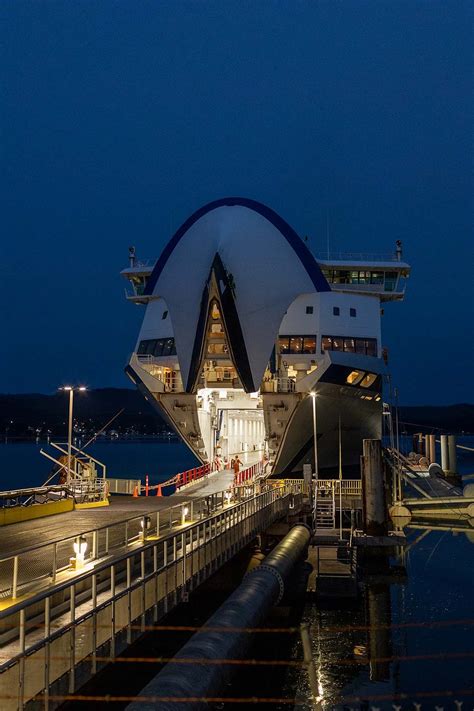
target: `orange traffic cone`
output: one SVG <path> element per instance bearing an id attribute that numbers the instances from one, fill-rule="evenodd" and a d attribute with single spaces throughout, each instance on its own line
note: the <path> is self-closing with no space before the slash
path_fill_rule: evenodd
<path id="1" fill-rule="evenodd" d="M 133 493 L 133 498 L 138 498 L 139 495 L 138 490 L 138 485 L 135 485 Z"/>
<path id="2" fill-rule="evenodd" d="M 156 496 L 159 497 L 163 496 L 162 495 L 161 485 L 158 485 L 157 488 Z"/>

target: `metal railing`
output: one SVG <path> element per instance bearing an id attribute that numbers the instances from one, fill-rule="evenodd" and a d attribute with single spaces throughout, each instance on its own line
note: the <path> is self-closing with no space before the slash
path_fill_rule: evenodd
<path id="1" fill-rule="evenodd" d="M 141 486 L 141 479 L 133 479 L 111 478 L 108 477 L 106 481 L 107 482 L 108 490 L 109 494 L 114 494 L 133 495 L 135 490 L 139 491 Z"/>
<path id="2" fill-rule="evenodd" d="M 316 545 L 317 555 L 317 561 L 316 568 L 318 577 L 340 577 L 342 578 L 355 576 L 357 567 L 356 546 L 350 546 L 347 541 L 342 541 L 335 545 Z"/>
<path id="3" fill-rule="evenodd" d="M 342 487 L 342 496 L 361 496 L 362 488 L 362 483 L 360 479 L 355 480 L 337 479 L 328 479 L 326 480 L 318 479 L 317 484 L 318 492 L 325 491 L 334 491 L 334 494 L 338 495 Z"/>
<path id="4" fill-rule="evenodd" d="M 363 262 L 399 262 L 400 260 L 396 253 L 383 254 L 379 253 L 365 253 L 343 252 L 325 252 L 320 251 L 316 252 L 313 252 L 314 257 L 319 261 L 325 261 L 329 262 L 336 261 Z"/>
<path id="5" fill-rule="evenodd" d="M 20 506 L 29 506 L 33 504 L 38 504 L 49 503 L 70 497 L 71 495 L 70 489 L 65 485 L 46 485 L 48 486 L 17 489 L 0 492 L 0 508 L 8 508 Z"/>
<path id="6" fill-rule="evenodd" d="M 268 380 L 264 380 L 261 385 L 261 392 L 275 392 L 282 393 L 295 392 L 296 388 L 296 384 L 294 379 L 289 377 L 276 377 Z"/>
<path id="7" fill-rule="evenodd" d="M 0 669 L 0 697 L 4 700 L 2 710 L 22 709 L 27 701 L 43 692 L 47 709 L 50 686 L 67 673 L 69 692 L 74 692 L 76 667 L 84 660 L 91 660 L 87 673 L 92 673 L 144 631 L 147 621 L 157 621 L 225 562 L 253 539 L 257 533 L 284 515 L 295 503 L 295 497 L 280 486 L 269 486 L 266 490 L 232 504 L 222 501 L 223 509 L 156 540 L 144 540 L 141 544 L 106 561 L 97 563 L 73 578 L 65 579 L 0 613 L 0 623 L 3 630 Z"/>
<path id="8" fill-rule="evenodd" d="M 13 599 L 29 592 L 40 583 L 47 585 L 53 585 L 71 570 L 71 558 L 74 554 L 74 546 L 79 536 L 85 541 L 87 554 L 83 563 L 88 565 L 96 561 L 117 553 L 143 540 L 143 531 L 146 531 L 145 538 L 162 536 L 176 528 L 207 517 L 216 511 L 225 507 L 232 499 L 238 502 L 255 495 L 257 484 L 249 482 L 241 487 L 235 487 L 231 496 L 228 490 L 208 495 L 198 499 L 191 499 L 158 511 L 154 509 L 129 517 L 122 521 L 88 529 L 76 534 L 26 548 L 0 557 L 0 600 Z"/>

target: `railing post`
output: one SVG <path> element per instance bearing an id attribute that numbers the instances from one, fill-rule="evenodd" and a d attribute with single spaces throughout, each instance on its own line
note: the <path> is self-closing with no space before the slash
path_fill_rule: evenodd
<path id="1" fill-rule="evenodd" d="M 70 661 L 69 684 L 69 693 L 74 693 L 75 687 L 75 639 L 76 635 L 75 622 L 75 586 L 73 583 L 70 588 L 70 621 L 71 625 L 70 634 Z"/>
<path id="2" fill-rule="evenodd" d="M 12 591 L 12 599 L 16 599 L 17 597 L 18 577 L 18 573 L 19 561 L 18 556 L 15 556 L 13 560 L 13 568 Z"/>
<path id="3" fill-rule="evenodd" d="M 160 515 L 159 511 L 157 511 L 156 516 L 156 534 L 158 538 L 160 534 Z"/>
<path id="4" fill-rule="evenodd" d="M 130 645 L 131 641 L 131 617 L 132 613 L 131 604 L 131 589 L 130 591 L 131 583 L 131 559 L 129 556 L 126 560 L 126 577 L 127 599 L 128 614 L 127 637 L 127 641 Z"/>
<path id="5" fill-rule="evenodd" d="M 97 670 L 97 662 L 96 658 L 97 652 L 97 616 L 96 612 L 97 602 L 97 576 L 92 574 L 91 585 L 92 611 L 92 673 L 95 674 Z"/>
<path id="6" fill-rule="evenodd" d="M 21 656 L 19 666 L 19 709 L 24 709 L 24 698 L 25 676 L 25 634 L 26 616 L 24 608 L 20 610 L 19 627 L 19 644 Z"/>
<path id="7" fill-rule="evenodd" d="M 111 633 L 110 652 L 111 659 L 115 658 L 115 596 L 116 592 L 115 577 L 115 567 L 112 563 L 110 570 L 110 575 L 111 603 Z"/>
<path id="8" fill-rule="evenodd" d="M 56 581 L 57 569 L 57 542 L 53 543 L 53 554 L 52 575 L 52 581 L 53 585 Z"/>
<path id="9" fill-rule="evenodd" d="M 92 552 L 92 559 L 94 560 L 98 558 L 98 531 L 94 529 L 93 533 Z"/>
<path id="10" fill-rule="evenodd" d="M 44 628 L 45 650 L 44 673 L 44 711 L 48 711 L 49 707 L 49 689 L 50 681 L 49 677 L 50 663 L 50 643 L 49 639 L 51 631 L 51 597 L 45 597 L 45 610 L 44 615 L 45 619 Z"/>

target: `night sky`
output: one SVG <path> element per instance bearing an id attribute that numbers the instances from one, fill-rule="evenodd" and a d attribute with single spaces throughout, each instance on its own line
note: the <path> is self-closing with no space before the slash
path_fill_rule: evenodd
<path id="1" fill-rule="evenodd" d="M 130 385 L 122 370 L 134 345 L 144 310 L 126 302 L 119 270 L 127 265 L 127 247 L 135 243 L 139 258 L 156 258 L 174 231 L 198 207 L 221 196 L 240 195 L 259 200 L 280 213 L 315 250 L 326 250 L 326 214 L 332 251 L 392 252 L 396 238 L 404 241 L 404 256 L 413 268 L 405 302 L 386 305 L 382 326 L 402 404 L 473 402 L 473 164 L 472 3 L 456 1 L 240 1 L 129 0 L 51 1 L 2 0 L 0 7 L 1 174 L 2 282 L 0 381 L 1 392 L 51 392 L 68 380 L 94 387 Z"/>

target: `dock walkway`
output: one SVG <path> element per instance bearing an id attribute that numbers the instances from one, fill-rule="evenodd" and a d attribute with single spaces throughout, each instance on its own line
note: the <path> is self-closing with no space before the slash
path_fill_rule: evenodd
<path id="1" fill-rule="evenodd" d="M 65 536 L 78 536 L 99 526 L 109 526 L 123 521 L 134 516 L 151 514 L 191 500 L 214 494 L 228 488 L 233 482 L 233 472 L 229 470 L 222 470 L 205 479 L 198 481 L 181 491 L 165 497 L 149 496 L 140 496 L 136 498 L 129 496 L 112 496 L 109 507 L 76 510 L 36 519 L 2 526 L 0 540 L 0 558 L 19 553 L 34 546 L 63 540 Z"/>

